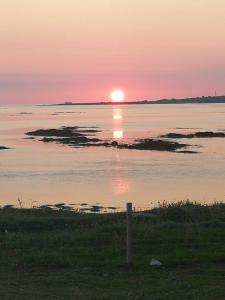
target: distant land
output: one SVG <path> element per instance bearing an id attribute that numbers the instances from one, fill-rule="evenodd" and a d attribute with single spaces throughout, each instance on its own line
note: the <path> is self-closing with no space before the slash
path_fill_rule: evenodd
<path id="1" fill-rule="evenodd" d="M 145 104 L 199 104 L 206 103 L 204 104 L 217 103 L 225 103 L 225 95 L 223 96 L 205 96 L 190 98 L 177 99 L 175 98 L 170 99 L 150 100 L 131 101 L 115 102 L 106 101 L 100 102 L 67 102 L 55 104 L 51 104 L 45 105 L 43 106 L 62 106 L 83 105 L 126 105 Z"/>

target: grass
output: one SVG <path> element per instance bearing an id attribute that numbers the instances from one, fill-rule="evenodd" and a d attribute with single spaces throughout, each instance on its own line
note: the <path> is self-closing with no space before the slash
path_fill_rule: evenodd
<path id="1" fill-rule="evenodd" d="M 119 299 L 148 299 L 152 300 L 167 299 L 185 299 L 224 300 L 225 286 L 225 204 L 218 203 L 210 206 L 201 205 L 187 201 L 169 205 L 165 203 L 147 213 L 133 218 L 134 239 L 133 246 L 133 265 L 129 269 L 125 263 L 125 251 L 126 217 L 124 213 L 118 213 L 102 215 L 94 214 L 81 214 L 68 211 L 55 211 L 47 209 L 0 209 L 0 299 L 82 299 Z M 162 262 L 163 266 L 150 266 L 149 262 L 152 257 Z"/>

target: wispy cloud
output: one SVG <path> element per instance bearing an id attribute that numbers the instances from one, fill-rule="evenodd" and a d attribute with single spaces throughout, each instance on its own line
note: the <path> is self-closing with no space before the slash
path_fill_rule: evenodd
<path id="1" fill-rule="evenodd" d="M 2 90 L 6 90 L 14 88 L 42 88 L 51 87 L 57 85 L 64 85 L 68 80 L 69 79 L 65 76 L 60 76 L 45 74 L 33 74 L 13 73 L 0 73 L 0 89 Z"/>

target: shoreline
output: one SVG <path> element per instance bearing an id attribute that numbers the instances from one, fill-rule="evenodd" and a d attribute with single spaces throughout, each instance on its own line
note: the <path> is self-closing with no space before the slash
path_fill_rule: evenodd
<path id="1" fill-rule="evenodd" d="M 68 204 L 64 203 L 46 204 L 34 205 L 29 207 L 24 205 L 23 201 L 19 199 L 17 204 L 6 204 L 0 207 L 0 211 L 13 211 L 18 212 L 23 210 L 28 212 L 37 211 L 59 212 L 67 212 L 80 215 L 87 214 L 108 215 L 125 213 L 126 206 L 122 207 L 110 206 L 102 206 L 101 204 L 79 203 Z M 138 215 L 139 214 L 146 214 L 146 215 L 154 213 L 159 214 L 159 212 L 163 210 L 165 211 L 171 209 L 186 209 L 190 207 L 197 210 L 208 210 L 213 209 L 220 206 L 225 210 L 225 201 L 213 201 L 210 203 L 204 203 L 200 201 L 192 201 L 188 199 L 186 200 L 182 200 L 175 202 L 166 202 L 168 201 L 157 202 L 157 205 L 151 205 L 143 207 L 133 205 L 133 213 Z"/>
<path id="2" fill-rule="evenodd" d="M 225 104 L 225 95 L 221 95 L 223 96 L 204 96 L 200 97 L 182 98 L 178 99 L 174 98 L 170 99 L 148 100 L 129 101 L 117 102 L 103 101 L 95 102 L 97 101 L 91 102 L 72 102 L 70 101 L 62 103 L 48 104 L 41 104 L 37 106 L 65 106 L 84 105 L 82 106 L 89 105 L 139 105 L 143 105 L 164 104 Z"/>

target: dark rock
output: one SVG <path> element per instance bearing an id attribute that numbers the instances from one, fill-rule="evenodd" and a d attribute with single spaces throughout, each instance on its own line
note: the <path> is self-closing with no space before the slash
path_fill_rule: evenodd
<path id="1" fill-rule="evenodd" d="M 34 131 L 25 133 L 29 136 L 43 137 L 40 141 L 44 142 L 45 143 L 53 142 L 61 144 L 63 144 L 71 146 L 78 146 L 80 147 L 93 145 L 93 144 L 101 142 L 101 140 L 97 138 L 92 137 L 92 138 L 88 137 L 89 134 L 91 134 L 99 132 L 99 131 L 100 130 L 74 126 L 76 127 L 63 127 L 59 129 L 41 129 Z"/>
<path id="2" fill-rule="evenodd" d="M 117 208 L 115 207 L 107 207 L 107 209 L 112 210 L 117 210 Z"/>
<path id="3" fill-rule="evenodd" d="M 225 133 L 223 132 L 215 132 L 207 131 L 205 132 L 198 132 L 187 134 L 174 133 L 170 133 L 160 136 L 162 138 L 169 138 L 173 139 L 186 138 L 218 138 L 225 137 Z"/>
<path id="4" fill-rule="evenodd" d="M 3 209 L 10 209 L 14 207 L 14 205 L 7 205 L 3 206 Z"/>
<path id="5" fill-rule="evenodd" d="M 91 212 L 100 212 L 104 207 L 96 205 L 92 205 L 94 206 L 91 206 L 90 211 Z"/>
<path id="6" fill-rule="evenodd" d="M 141 140 L 137 140 L 136 139 L 137 143 L 131 144 L 120 144 L 119 143 L 118 148 L 125 149 L 147 150 L 167 151 L 174 151 L 181 148 L 188 146 L 187 144 L 182 144 L 175 142 L 168 141 L 162 140 L 156 139 L 158 140 L 152 139 L 139 139 Z"/>
<path id="7" fill-rule="evenodd" d="M 110 144 L 114 147 L 117 147 L 118 146 L 118 142 L 116 141 L 114 141 Z"/>
<path id="8" fill-rule="evenodd" d="M 9 148 L 4 146 L 0 146 L 0 150 L 7 150 L 11 148 Z"/>
<path id="9" fill-rule="evenodd" d="M 95 134 L 100 130 L 81 127 L 74 126 L 76 127 L 62 127 L 59 129 L 41 129 L 27 133 L 28 136 L 42 137 L 41 141 L 45 143 L 53 142 L 59 144 L 67 145 L 73 147 L 115 147 L 119 149 L 142 150 L 168 151 L 174 152 L 178 149 L 189 146 L 186 144 L 182 144 L 177 142 L 169 141 L 158 139 L 141 139 L 135 140 L 133 144 L 120 144 L 116 141 L 108 142 L 95 137 L 89 137 L 90 133 Z"/>

